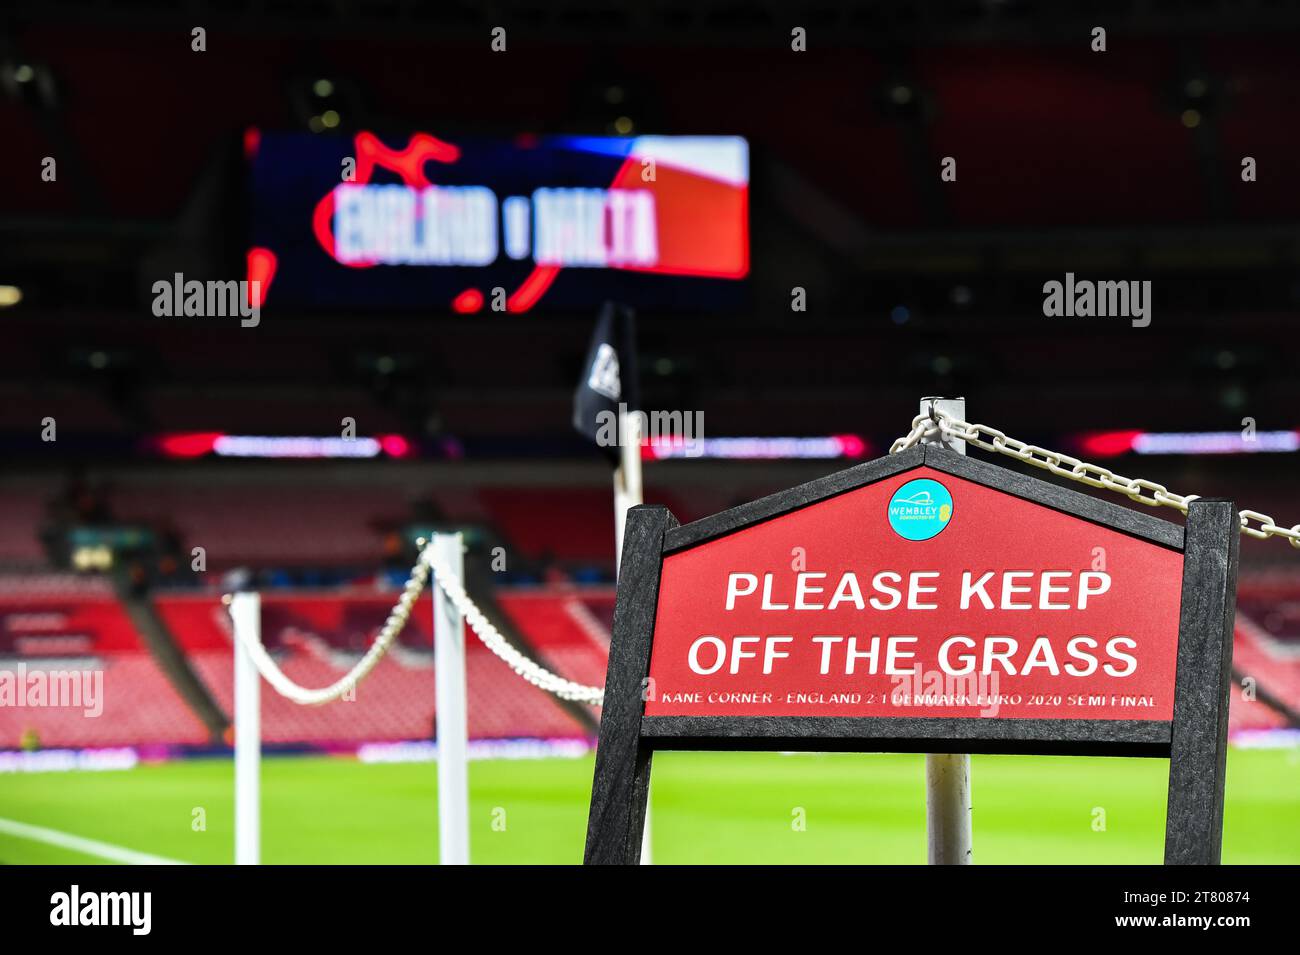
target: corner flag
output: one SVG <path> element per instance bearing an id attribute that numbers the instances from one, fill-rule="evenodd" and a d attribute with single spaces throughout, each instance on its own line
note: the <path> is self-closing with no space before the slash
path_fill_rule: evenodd
<path id="1" fill-rule="evenodd" d="M 618 443 L 610 444 L 599 439 L 602 421 L 620 421 L 619 439 L 622 435 L 620 413 L 637 410 L 639 405 L 638 373 L 635 345 L 635 319 L 633 309 L 618 303 L 606 302 L 602 308 L 592 338 L 574 398 L 573 424 L 577 431 L 599 445 L 614 466 L 619 465 L 620 455 Z"/>

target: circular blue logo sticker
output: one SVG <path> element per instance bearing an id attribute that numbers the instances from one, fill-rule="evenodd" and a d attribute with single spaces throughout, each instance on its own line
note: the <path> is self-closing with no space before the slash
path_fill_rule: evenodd
<path id="1" fill-rule="evenodd" d="M 923 541 L 935 537 L 948 525 L 953 513 L 952 497 L 948 490 L 939 482 L 929 479 L 917 479 L 905 483 L 895 491 L 888 504 L 888 519 L 893 530 L 906 540 Z"/>

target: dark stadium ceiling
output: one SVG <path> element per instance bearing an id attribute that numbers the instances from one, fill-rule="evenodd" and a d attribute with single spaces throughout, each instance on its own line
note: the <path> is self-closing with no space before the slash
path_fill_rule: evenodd
<path id="1" fill-rule="evenodd" d="M 174 7 L 152 0 L 10 0 L 8 16 L 18 21 L 57 21 L 157 27 L 169 22 L 192 24 L 199 20 L 240 27 L 266 27 L 302 33 L 325 33 L 360 29 L 417 36 L 421 30 L 445 39 L 480 38 L 494 26 L 504 26 L 522 36 L 559 41 L 588 38 L 724 45 L 770 43 L 774 32 L 785 35 L 793 24 L 825 32 L 835 45 L 881 46 L 904 41 L 995 41 L 1043 39 L 1072 34 L 1098 24 L 1132 33 L 1234 32 L 1300 25 L 1300 5 L 1284 0 L 1122 0 L 1100 4 L 1092 0 L 879 0 L 803 2 L 744 0 L 501 0 L 479 3 L 431 0 L 198 0 Z"/>

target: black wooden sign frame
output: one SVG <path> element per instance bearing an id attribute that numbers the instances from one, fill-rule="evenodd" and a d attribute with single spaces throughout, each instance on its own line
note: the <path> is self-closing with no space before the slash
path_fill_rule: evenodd
<path id="1" fill-rule="evenodd" d="M 640 857 L 652 758 L 656 750 L 720 750 L 1008 753 L 1169 758 L 1170 766 L 1164 863 L 1169 864 L 1216 864 L 1220 861 L 1230 673 L 1239 541 L 1239 517 L 1231 501 L 1201 498 L 1190 502 L 1185 527 L 929 444 L 854 467 L 682 526 L 664 506 L 637 506 L 629 512 L 625 532 L 584 859 L 585 864 L 636 864 Z M 656 617 L 663 557 L 923 465 L 1083 519 L 1184 554 L 1173 721 L 1113 720 L 871 717 L 646 717 L 643 695 Z"/>

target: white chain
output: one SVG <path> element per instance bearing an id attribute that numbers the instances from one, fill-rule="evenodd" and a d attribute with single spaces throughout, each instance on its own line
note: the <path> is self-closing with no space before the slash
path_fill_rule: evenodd
<path id="1" fill-rule="evenodd" d="M 509 643 L 473 602 L 454 573 L 436 557 L 431 544 L 423 548 L 398 601 L 390 612 L 377 637 L 362 659 L 344 676 L 326 688 L 316 689 L 302 687 L 287 676 L 270 656 L 261 642 L 235 628 L 237 636 L 264 678 L 283 696 L 300 705 L 319 705 L 333 701 L 348 693 L 371 672 L 402 631 L 432 571 L 437 584 L 485 646 L 506 663 L 514 672 L 533 685 L 563 699 L 598 705 L 603 703 L 604 689 L 579 684 L 560 677 L 528 658 Z"/>
<path id="2" fill-rule="evenodd" d="M 972 424 L 936 409 L 934 415 L 923 413 L 913 418 L 911 431 L 894 442 L 890 449 L 891 454 L 910 448 L 925 439 L 941 436 L 964 441 L 984 450 L 1005 455 L 1089 486 L 1118 492 L 1143 505 L 1174 507 L 1186 516 L 1188 504 L 1199 495 L 1180 495 L 1153 481 L 1126 478 L 1107 469 L 1060 452 L 1055 452 L 1011 438 L 999 430 L 980 424 Z M 1300 524 L 1289 528 L 1278 525 L 1270 516 L 1251 510 L 1241 510 L 1239 514 L 1242 533 L 1255 538 L 1281 537 L 1300 550 Z"/>

